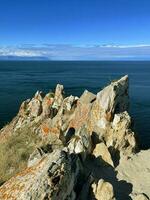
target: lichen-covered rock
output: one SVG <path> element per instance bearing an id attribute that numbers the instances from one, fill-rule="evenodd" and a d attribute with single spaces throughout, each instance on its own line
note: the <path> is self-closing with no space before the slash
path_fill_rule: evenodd
<path id="1" fill-rule="evenodd" d="M 53 108 L 57 110 L 59 109 L 62 103 L 64 98 L 63 97 L 64 89 L 63 85 L 57 84 L 54 96 L 54 101 L 52 107 Z"/>
<path id="2" fill-rule="evenodd" d="M 115 113 L 119 113 L 128 110 L 129 101 L 128 90 L 128 76 L 125 76 L 123 77 L 117 81 L 112 82 L 111 84 L 106 87 L 101 91 L 98 94 L 97 92 L 96 100 L 93 104 L 92 109 L 90 113 L 90 124 L 91 128 L 95 130 L 95 128 L 103 129 L 107 129 L 109 125 L 109 121 L 110 123 L 113 119 Z"/>
<path id="3" fill-rule="evenodd" d="M 50 117 L 51 111 L 51 107 L 53 103 L 54 99 L 53 93 L 48 93 L 48 95 L 47 93 L 43 99 L 42 104 L 42 113 L 43 117 Z"/>
<path id="4" fill-rule="evenodd" d="M 29 167 L 33 166 L 39 162 L 46 153 L 52 153 L 53 152 L 52 145 L 50 144 L 46 144 L 48 145 L 45 145 L 41 147 L 36 149 L 30 156 L 28 160 L 28 162 L 27 166 Z"/>
<path id="5" fill-rule="evenodd" d="M 92 93 L 86 90 L 85 92 L 84 90 L 84 92 L 79 99 L 77 103 L 77 106 L 75 110 L 74 114 L 70 123 L 70 127 L 72 127 L 76 129 L 78 129 L 84 125 L 85 124 L 86 124 L 91 110 L 93 102 L 94 101 L 96 96 Z"/>
<path id="6" fill-rule="evenodd" d="M 127 158 L 136 152 L 137 145 L 134 133 L 132 127 L 131 119 L 128 113 L 129 96 L 128 95 L 128 76 L 124 76 L 120 80 L 114 81 L 96 95 L 86 90 L 84 92 L 80 98 L 74 96 L 64 97 L 64 90 L 63 86 L 58 84 L 54 94 L 50 92 L 45 95 L 41 92 L 37 92 L 34 97 L 23 102 L 17 115 L 10 124 L 3 128 L 0 132 L 1 136 L 0 147 L 5 143 L 9 142 L 15 149 L 15 153 L 21 149 L 20 159 L 24 159 L 18 168 L 23 171 L 9 180 L 0 187 L 0 200 L 15 200 L 26 200 L 30 199 L 38 200 L 51 199 L 71 200 L 88 198 L 90 193 L 89 189 L 93 180 L 92 188 L 96 199 L 106 200 L 110 200 L 114 199 L 113 189 L 111 184 L 101 179 L 100 173 L 103 167 L 103 173 L 105 166 L 109 172 L 104 173 L 106 175 L 110 173 L 116 181 L 114 173 L 116 165 L 119 163 L 120 157 Z M 16 174 L 18 165 L 18 160 L 16 155 L 13 165 L 14 172 L 11 176 Z M 8 140 L 12 137 L 22 137 L 17 144 Z M 26 148 L 30 150 L 27 154 L 19 146 L 25 143 Z M 6 155 L 9 151 L 7 145 L 2 150 L 1 154 Z M 8 164 L 3 174 L 11 170 L 11 163 Z M 86 187 L 87 194 L 85 198 L 84 191 Z M 0 176 L 0 182 L 3 180 Z M 90 179 L 87 177 L 95 177 Z M 26 170 L 23 169 L 27 166 Z"/>
<path id="7" fill-rule="evenodd" d="M 94 183 L 92 184 L 93 194 L 96 200 L 115 200 L 113 188 L 111 184 L 107 182 L 106 182 L 102 179 L 97 182 L 99 183 Z"/>
<path id="8" fill-rule="evenodd" d="M 76 182 L 76 177 L 78 169 L 75 165 L 76 165 L 76 160 L 72 160 L 70 156 L 66 152 L 62 152 L 57 150 L 52 153 L 45 156 L 36 164 L 28 168 L 5 183 L 0 189 L 0 199 L 3 200 L 32 200 L 30 199 L 39 200 L 47 199 L 51 200 L 62 199 L 60 200 L 71 199 L 75 199 L 75 194 L 73 189 Z"/>
<path id="9" fill-rule="evenodd" d="M 70 153 L 81 154 L 83 158 L 83 161 L 86 157 L 86 155 L 91 153 L 92 147 L 92 143 L 90 135 L 87 130 L 85 126 L 82 126 L 72 137 L 68 145 L 68 148 Z"/>
<path id="10" fill-rule="evenodd" d="M 119 114 L 115 114 L 114 117 L 112 124 L 112 126 L 110 130 L 109 134 L 106 140 L 106 143 L 108 147 L 112 147 L 120 152 L 120 154 L 129 155 L 136 152 L 137 146 L 136 138 L 135 134 L 132 130 L 131 121 L 131 119 L 128 113 L 126 111 Z"/>
<path id="11" fill-rule="evenodd" d="M 42 95 L 41 97 L 42 92 L 37 91 L 35 95 L 28 104 L 27 108 L 27 112 L 26 110 L 27 114 L 28 114 L 34 117 L 38 117 L 42 112 Z"/>
<path id="12" fill-rule="evenodd" d="M 88 126 L 90 131 L 98 134 L 100 140 L 104 141 L 108 148 L 112 148 L 114 153 L 115 152 L 121 152 L 121 154 L 130 155 L 130 154 L 135 152 L 137 148 L 136 138 L 134 133 L 132 130 L 131 119 L 127 112 L 128 110 L 129 105 L 128 86 L 128 76 L 123 76 L 120 80 L 113 82 L 108 86 L 98 93 L 95 102 L 93 102 L 92 108 L 90 112 L 90 116 L 88 120 Z"/>

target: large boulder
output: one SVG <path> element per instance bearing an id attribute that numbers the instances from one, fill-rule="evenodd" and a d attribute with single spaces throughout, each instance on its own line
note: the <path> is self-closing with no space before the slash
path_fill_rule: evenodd
<path id="1" fill-rule="evenodd" d="M 99 183 L 94 183 L 92 184 L 93 194 L 96 200 L 115 200 L 114 193 L 112 185 L 108 182 L 106 182 L 102 179 L 97 182 Z"/>
<path id="2" fill-rule="evenodd" d="M 68 147 L 70 153 L 81 154 L 81 155 L 83 159 L 84 160 L 89 153 L 90 155 L 92 148 L 92 143 L 90 135 L 87 130 L 85 126 L 82 126 L 78 131 L 74 134 L 69 142 Z"/>
<path id="3" fill-rule="evenodd" d="M 126 182 L 131 183 L 133 187 L 132 190 L 133 196 L 137 196 L 134 194 L 145 194 L 145 196 L 150 198 L 150 157 L 150 150 L 144 150 L 137 153 L 133 155 L 130 155 L 130 158 L 122 157 L 119 164 L 116 169 L 117 173 L 117 177 L 121 182 L 121 180 L 125 180 Z M 135 199 L 137 198 L 138 200 L 138 197 L 134 197 Z"/>
<path id="4" fill-rule="evenodd" d="M 128 110 L 129 103 L 128 86 L 128 76 L 125 76 L 118 80 L 113 82 L 98 93 L 97 92 L 96 100 L 93 104 L 92 109 L 90 113 L 90 117 L 89 121 L 90 123 L 90 127 L 96 131 L 98 130 L 96 129 L 102 129 L 106 130 L 108 128 L 109 124 L 113 119 L 114 118 L 114 114 L 123 112 Z"/>
<path id="5" fill-rule="evenodd" d="M 101 163 L 111 165 L 113 168 L 114 166 L 111 156 L 107 147 L 102 141 L 101 143 L 97 144 L 96 145 L 96 146 L 92 154 L 93 155 L 95 156 L 97 163 L 98 164 L 103 164 Z"/>
<path id="6" fill-rule="evenodd" d="M 78 168 L 76 160 L 77 158 L 72 159 L 66 152 L 57 150 L 41 158 L 38 163 L 35 164 L 18 174 L 3 185 L 0 189 L 0 200 L 29 200 L 33 199 L 36 200 L 41 200 L 45 199 L 54 200 L 59 199 L 63 200 L 67 199 L 74 200 L 75 198 L 74 188 L 76 181 L 76 177 L 78 172 Z"/>

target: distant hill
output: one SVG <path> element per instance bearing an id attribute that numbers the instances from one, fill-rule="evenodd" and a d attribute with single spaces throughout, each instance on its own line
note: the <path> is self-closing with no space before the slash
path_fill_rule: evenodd
<path id="1" fill-rule="evenodd" d="M 30 61 L 35 60 L 51 60 L 46 57 L 38 56 L 31 57 L 29 56 L 30 57 L 24 56 L 26 57 L 22 56 L 0 56 L 0 60 L 3 60 L 1 61 L 6 60 L 6 61 L 9 60 L 30 60 L 28 61 L 32 60 Z"/>

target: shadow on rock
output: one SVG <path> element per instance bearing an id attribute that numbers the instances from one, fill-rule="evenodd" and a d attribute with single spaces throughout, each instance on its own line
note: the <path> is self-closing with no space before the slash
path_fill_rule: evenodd
<path id="1" fill-rule="evenodd" d="M 119 181 L 117 178 L 117 173 L 114 168 L 99 157 L 100 158 L 95 158 L 95 156 L 91 155 L 93 156 L 89 155 L 84 165 L 85 175 L 86 173 L 88 177 L 85 179 L 89 178 L 89 173 L 92 177 L 92 181 L 90 182 L 94 182 L 98 183 L 98 181 L 102 179 L 107 182 L 111 184 L 113 186 L 114 194 L 116 200 L 131 200 L 131 197 L 129 196 L 132 192 L 132 189 L 133 187 L 131 183 L 127 183 L 127 182 L 123 180 Z M 87 199 L 90 199 L 94 200 L 94 195 L 91 189 L 89 196 L 88 195 Z M 90 189 L 90 185 L 89 183 L 89 187 Z M 80 198 L 80 200 L 82 199 L 84 198 Z"/>

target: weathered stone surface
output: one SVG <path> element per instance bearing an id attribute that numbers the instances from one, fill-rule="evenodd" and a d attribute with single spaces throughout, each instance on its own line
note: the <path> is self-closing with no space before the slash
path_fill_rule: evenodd
<path id="1" fill-rule="evenodd" d="M 0 188 L 0 199 L 3 200 L 32 200 L 30 199 L 38 200 L 49 199 L 53 200 L 60 199 L 64 200 L 67 199 L 75 199 L 75 195 L 73 189 L 76 182 L 76 177 L 78 169 L 77 167 L 72 168 L 73 163 L 74 165 L 76 164 L 76 160 L 73 162 L 66 152 L 62 152 L 57 150 L 52 153 L 45 156 L 36 164 L 17 175 L 11 179 Z"/>
<path id="2" fill-rule="evenodd" d="M 42 115 L 45 117 L 49 117 L 51 113 L 51 107 L 53 103 L 54 99 L 53 93 L 50 93 L 46 94 L 43 100 L 42 105 Z"/>
<path id="3" fill-rule="evenodd" d="M 128 93 L 128 76 L 124 76 L 119 80 L 114 81 L 96 95 L 86 90 L 83 93 L 80 98 L 74 96 L 64 97 L 64 90 L 63 86 L 58 84 L 54 93 L 49 93 L 43 96 L 42 92 L 37 92 L 33 98 L 23 102 L 21 106 L 18 114 L 14 120 L 0 131 L 1 137 L 0 146 L 5 139 L 6 144 L 9 137 L 18 135 L 29 132 L 33 143 L 28 142 L 28 146 L 33 150 L 30 156 L 25 156 L 24 165 L 28 168 L 12 178 L 0 187 L 0 199 L 5 200 L 25 200 L 32 199 L 37 200 L 52 199 L 71 200 L 78 199 L 83 200 L 91 197 L 90 191 L 92 181 L 92 190 L 95 198 L 99 200 L 115 200 L 114 193 L 117 198 L 124 194 L 124 188 L 119 187 L 121 180 L 127 180 L 127 187 L 130 182 L 133 184 L 133 193 L 144 193 L 150 196 L 148 191 L 149 181 L 146 170 L 142 165 L 136 172 L 134 164 L 138 166 L 136 158 L 133 163 L 126 159 L 132 157 L 132 153 L 136 153 L 137 145 L 134 133 L 132 127 L 131 119 L 128 113 L 129 98 Z M 139 181 L 133 178 L 137 172 L 140 176 Z M 129 178 L 126 174 L 126 169 L 130 169 Z M 139 172 L 144 170 L 144 181 L 143 181 L 141 173 Z M 144 182 L 145 181 L 148 186 L 144 188 Z M 115 191 L 119 188 L 120 195 Z M 11 170 L 9 165 L 6 172 Z M 126 197 L 129 197 L 129 193 L 125 193 Z M 143 163 L 148 158 L 144 157 Z M 21 143 L 25 141 L 23 136 Z M 1 153 L 7 154 L 6 150 Z M 83 194 L 85 189 L 87 195 Z M 118 172 L 118 181 L 116 174 Z M 137 184 L 138 181 L 143 184 Z M 119 167 L 115 168 L 119 163 Z"/>
<path id="4" fill-rule="evenodd" d="M 149 200 L 149 198 L 144 194 L 132 194 L 131 196 L 132 200 Z"/>
<path id="5" fill-rule="evenodd" d="M 83 158 L 83 161 L 86 157 L 86 155 L 91 153 L 92 145 L 92 143 L 90 135 L 87 130 L 85 126 L 84 126 L 80 128 L 75 134 L 70 141 L 68 145 L 68 148 L 70 153 L 81 154 Z"/>
<path id="6" fill-rule="evenodd" d="M 99 180 L 97 184 L 95 183 L 92 184 L 93 194 L 95 196 L 96 200 L 115 200 L 114 195 L 113 188 L 111 184 L 107 182 L 106 182 L 102 179 L 100 180 Z"/>
<path id="7" fill-rule="evenodd" d="M 143 193 L 150 198 L 150 158 L 150 150 L 145 150 L 133 155 L 132 154 L 128 160 L 126 157 L 122 157 L 122 158 L 120 161 L 120 163 L 116 169 L 118 171 L 117 178 L 120 180 L 124 180 L 132 184 L 133 185 L 132 192 L 135 194 Z"/>
<path id="8" fill-rule="evenodd" d="M 110 123 L 113 119 L 115 113 L 119 113 L 128 110 L 129 101 L 128 92 L 128 76 L 125 76 L 120 79 L 120 80 L 112 82 L 109 86 L 105 87 L 103 90 L 98 93 L 97 92 L 96 100 L 93 104 L 92 109 L 90 115 L 90 122 L 91 128 L 95 130 L 95 128 L 103 129 L 107 129 L 109 125 L 109 121 Z"/>
<path id="9" fill-rule="evenodd" d="M 35 117 L 39 116 L 42 112 L 42 95 L 41 97 L 42 92 L 37 91 L 35 95 L 28 104 L 27 106 L 27 110 L 26 111 L 27 115 L 29 114 L 31 116 Z"/>
<path id="10" fill-rule="evenodd" d="M 63 97 L 64 89 L 63 85 L 57 84 L 54 97 L 54 101 L 52 107 L 53 109 L 54 107 L 57 111 L 59 109 L 63 101 Z"/>
<path id="11" fill-rule="evenodd" d="M 107 147 L 102 141 L 101 143 L 97 144 L 92 154 L 94 155 L 97 161 L 97 163 L 101 163 L 102 160 L 106 163 L 112 166 L 113 168 L 114 166 L 111 156 Z"/>
<path id="12" fill-rule="evenodd" d="M 132 128 L 131 123 L 131 119 L 128 113 L 126 111 L 119 114 L 115 114 L 114 116 L 114 119 L 112 123 L 112 128 L 111 126 L 110 132 L 106 140 L 106 143 L 108 147 L 112 147 L 120 152 L 120 154 L 130 155 L 131 153 L 135 153 L 137 148 L 137 145 L 135 133 L 133 132 L 131 128 Z"/>
<path id="13" fill-rule="evenodd" d="M 149 200 L 149 199 L 146 195 L 142 194 L 135 194 L 131 196 L 133 200 Z"/>
<path id="14" fill-rule="evenodd" d="M 36 149 L 30 156 L 28 160 L 28 165 L 26 166 L 30 167 L 33 166 L 38 163 L 41 159 L 43 156 L 44 158 L 44 155 L 48 153 L 52 153 L 53 152 L 52 145 L 50 144 L 48 144 L 46 145 Z"/>
<path id="15" fill-rule="evenodd" d="M 94 101 L 96 96 L 93 93 L 89 92 L 86 90 L 83 94 L 79 99 L 77 103 L 77 108 L 75 110 L 74 115 L 70 123 L 70 127 L 72 127 L 76 129 L 78 129 L 84 125 L 85 124 L 86 124 L 90 113 L 93 101 L 93 99 Z"/>

